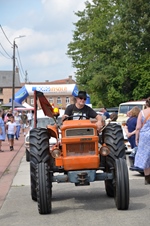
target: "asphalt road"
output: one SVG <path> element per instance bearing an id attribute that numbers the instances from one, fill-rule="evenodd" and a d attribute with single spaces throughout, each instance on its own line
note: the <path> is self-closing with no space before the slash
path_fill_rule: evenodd
<path id="1" fill-rule="evenodd" d="M 0 226 L 41 226 L 45 225 L 56 226 L 105 226 L 109 225 L 114 226 L 126 225 L 137 226 L 149 226 L 150 218 L 150 185 L 144 185 L 144 178 L 138 173 L 129 171 L 130 185 L 130 203 L 129 210 L 123 211 L 119 211 L 116 209 L 114 199 L 107 197 L 104 186 L 104 182 L 95 182 L 90 185 L 91 186 L 77 187 L 70 183 L 62 184 L 53 183 L 53 189 L 52 212 L 50 215 L 40 215 L 38 212 L 37 203 L 31 200 L 30 193 L 29 163 L 23 158 L 18 171 L 13 181 L 12 186 L 0 211 Z"/>

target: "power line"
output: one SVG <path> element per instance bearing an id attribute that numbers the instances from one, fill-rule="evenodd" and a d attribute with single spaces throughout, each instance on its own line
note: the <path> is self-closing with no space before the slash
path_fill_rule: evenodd
<path id="1" fill-rule="evenodd" d="M 25 75 L 21 61 L 19 52 L 18 47 L 17 45 L 17 51 L 20 64 L 21 68 L 22 71 L 24 75 Z"/>
<path id="2" fill-rule="evenodd" d="M 17 65 L 17 66 L 19 70 L 19 75 L 21 76 L 22 80 L 24 80 L 24 76 L 22 75 L 22 71 L 20 69 L 20 65 L 18 59 L 16 57 Z"/>
<path id="3" fill-rule="evenodd" d="M 25 72 L 25 83 L 29 82 L 28 81 L 28 75 L 27 77 L 28 74 L 26 70 Z"/>
<path id="4" fill-rule="evenodd" d="M 1 25 L 0 26 L 2 31 L 4 35 L 7 40 L 11 45 L 12 47 L 13 45 L 8 38 L 5 33 Z"/>
<path id="5" fill-rule="evenodd" d="M 9 58 L 13 59 L 12 58 L 7 52 L 4 48 L 0 42 L 0 44 L 1 46 L 4 51 L 9 57 Z"/>
<path id="6" fill-rule="evenodd" d="M 0 51 L 1 55 L 5 57 L 6 59 L 10 59 L 10 56 L 9 58 L 6 56 Z"/>
<path id="7" fill-rule="evenodd" d="M 11 45 L 13 48 L 17 47 L 18 59 L 16 58 L 14 58 L 14 61 L 17 60 L 18 64 L 18 68 L 22 70 L 20 70 L 19 69 L 20 73 L 20 74 L 23 80 L 24 80 L 24 77 L 22 75 L 23 72 L 23 75 L 27 76 L 26 75 L 23 68 L 21 61 L 19 52 L 18 48 L 19 47 L 15 44 L 15 46 L 11 43 L 4 31 L 1 25 L 0 26 L 0 27 L 4 35 L 7 40 Z M 13 57 L 10 56 L 4 48 L 0 42 L 0 44 L 1 46 L 4 51 L 9 57 L 8 59 L 11 58 L 12 60 Z M 0 52 L 3 56 L 7 58 L 1 51 Z M 16 37 L 16 38 L 25 37 L 23 36 L 18 36 L 20 37 Z M 15 41 L 13 42 L 15 43 Z M 20 68 L 19 66 L 20 64 Z M 20 72 L 22 71 L 22 73 Z"/>

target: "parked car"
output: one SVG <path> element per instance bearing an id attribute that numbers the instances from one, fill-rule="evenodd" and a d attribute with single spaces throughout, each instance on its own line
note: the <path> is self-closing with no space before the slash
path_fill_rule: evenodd
<path id="1" fill-rule="evenodd" d="M 42 128 L 46 128 L 48 124 L 49 125 L 54 125 L 56 123 L 54 119 L 44 115 L 43 111 L 41 109 L 37 114 L 37 127 Z M 29 162 L 30 160 L 30 145 L 29 141 L 30 137 L 30 132 L 29 130 L 25 137 L 25 141 L 26 157 L 26 161 Z M 56 138 L 52 137 L 49 140 L 50 145 L 53 146 L 55 143 L 56 145 Z M 62 117 L 60 116 L 56 119 L 57 121 L 57 125 L 59 126 L 61 125 Z M 34 128 L 34 119 L 32 119 L 31 125 L 31 129 Z M 60 135 L 61 137 L 61 134 Z"/>
<path id="2" fill-rule="evenodd" d="M 119 124 L 124 124 L 127 120 L 128 119 L 127 112 L 131 110 L 132 108 L 136 106 L 141 109 L 141 110 L 145 108 L 145 101 L 128 101 L 130 102 L 121 103 L 119 106 L 118 113 L 118 117 L 117 122 L 121 123 Z"/>

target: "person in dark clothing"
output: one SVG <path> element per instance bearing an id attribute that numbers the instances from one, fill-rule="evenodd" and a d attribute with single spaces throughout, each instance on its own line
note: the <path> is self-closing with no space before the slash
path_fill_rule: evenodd
<path id="1" fill-rule="evenodd" d="M 74 115 L 72 116 L 75 116 L 71 118 L 74 120 L 78 120 L 80 118 L 87 119 L 85 118 L 91 119 L 89 118 L 94 118 L 98 121 L 96 123 L 98 131 L 100 131 L 103 126 L 102 123 L 102 116 L 98 115 L 93 109 L 85 104 L 85 103 L 87 96 L 85 91 L 79 91 L 77 97 L 76 95 L 76 100 L 75 104 L 72 104 L 67 107 L 65 111 L 65 113 L 62 117 L 62 119 L 63 121 L 66 117 Z"/>
<path id="2" fill-rule="evenodd" d="M 135 139 L 136 129 L 137 119 L 140 112 L 140 109 L 137 107 L 133 107 L 130 111 L 130 116 L 127 121 L 126 124 L 126 126 L 124 128 L 126 134 L 128 138 L 128 140 L 130 144 L 132 149 L 136 147 L 136 143 Z"/>
<path id="3" fill-rule="evenodd" d="M 104 108 L 106 107 L 102 108 L 102 112 L 103 114 L 106 118 L 106 119 L 110 118 L 110 117 L 109 113 L 108 113 L 106 108 Z"/>

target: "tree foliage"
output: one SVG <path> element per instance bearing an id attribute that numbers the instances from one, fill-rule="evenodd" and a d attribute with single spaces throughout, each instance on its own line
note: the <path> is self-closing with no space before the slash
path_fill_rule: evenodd
<path id="1" fill-rule="evenodd" d="M 150 94 L 150 78 L 149 74 L 150 62 L 150 4 L 149 0 L 107 0 L 103 1 L 99 0 L 93 0 L 92 3 L 86 2 L 84 10 L 75 13 L 79 19 L 74 25 L 75 29 L 73 33 L 73 41 L 68 44 L 68 50 L 67 52 L 68 56 L 72 58 L 72 63 L 76 70 L 76 80 L 79 88 L 87 91 L 91 97 L 92 104 L 97 107 L 104 105 L 109 107 L 116 106 L 121 102 L 129 100 L 136 100 L 148 97 Z"/>

